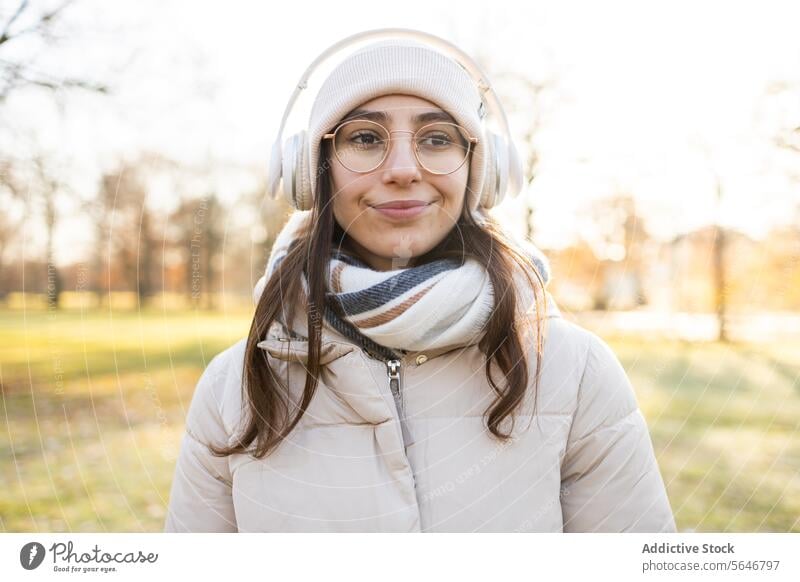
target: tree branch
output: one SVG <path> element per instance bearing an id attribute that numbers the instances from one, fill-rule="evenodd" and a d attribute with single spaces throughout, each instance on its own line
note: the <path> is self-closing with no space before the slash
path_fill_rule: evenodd
<path id="1" fill-rule="evenodd" d="M 75 1 L 73 0 L 66 0 L 52 10 L 40 16 L 38 20 L 28 27 L 12 34 L 10 30 L 13 23 L 26 9 L 28 2 L 27 0 L 23 0 L 18 8 L 17 12 L 13 15 L 4 28 L 4 32 L 0 37 L 0 45 L 24 35 L 36 32 L 40 32 L 43 36 L 48 36 L 49 32 L 49 27 L 58 15 L 67 7 Z"/>
<path id="2" fill-rule="evenodd" d="M 17 19 L 25 10 L 28 4 L 28 0 L 22 0 L 15 13 L 13 14 L 4 27 L 3 32 L 0 36 L 0 45 L 12 38 L 10 35 L 10 30 L 13 24 Z"/>

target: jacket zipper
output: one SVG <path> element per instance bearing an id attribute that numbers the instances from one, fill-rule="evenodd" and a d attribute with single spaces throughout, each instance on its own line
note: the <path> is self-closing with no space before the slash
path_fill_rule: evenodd
<path id="1" fill-rule="evenodd" d="M 401 361 L 396 359 L 386 360 L 387 372 L 390 382 L 390 389 L 394 397 L 401 420 L 404 413 L 400 383 Z"/>
<path id="2" fill-rule="evenodd" d="M 395 401 L 399 419 L 401 431 L 401 436 L 404 443 L 404 447 L 408 447 L 411 443 L 411 435 L 406 425 L 404 401 L 401 385 L 401 360 L 395 359 L 386 360 L 387 374 L 389 378 L 389 387 Z"/>

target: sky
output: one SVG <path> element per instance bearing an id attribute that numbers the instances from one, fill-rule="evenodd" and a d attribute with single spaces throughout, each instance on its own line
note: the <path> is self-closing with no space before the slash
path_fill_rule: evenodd
<path id="1" fill-rule="evenodd" d="M 510 116 L 518 139 L 534 114 L 543 122 L 536 140 L 541 159 L 536 179 L 518 200 L 510 200 L 497 213 L 519 232 L 521 209 L 528 200 L 536 209 L 536 242 L 545 247 L 565 246 L 588 227 L 579 214 L 588 201 L 622 190 L 636 196 L 651 232 L 662 240 L 716 220 L 759 238 L 774 224 L 789 220 L 800 199 L 800 183 L 789 180 L 789 168 L 800 165 L 800 158 L 780 154 L 769 144 L 768 131 L 785 120 L 800 126 L 800 91 L 793 97 L 765 97 L 770 82 L 800 82 L 800 36 L 796 31 L 800 7 L 796 2 L 511 2 L 506 0 L 453 2 L 408 0 L 401 3 L 337 2 L 333 3 L 147 0 L 109 3 L 98 0 L 82 0 L 72 10 L 66 23 L 71 34 L 58 50 L 40 53 L 40 62 L 50 70 L 105 80 L 116 88 L 111 97 L 72 93 L 60 113 L 46 98 L 26 93 L 8 104 L 15 137 L 2 141 L 22 153 L 30 142 L 53 153 L 77 190 L 91 194 L 101 173 L 122 156 L 134 157 L 139 150 L 157 151 L 203 169 L 211 159 L 220 170 L 202 176 L 231 201 L 246 186 L 250 168 L 265 168 L 285 104 L 301 73 L 320 52 L 349 34 L 379 27 L 411 27 L 441 36 L 478 58 L 492 72 L 513 73 L 535 81 L 549 80 L 551 88 L 537 112 L 524 108 Z M 59 259 L 67 262 L 92 244 L 86 228 L 81 228 L 81 213 L 65 204 Z M 291 127 L 301 127 L 323 73 L 317 75 L 298 105 Z M 168 207 L 176 202 L 166 192 L 151 203 Z M 716 199 L 715 175 L 724 187 L 721 202 Z"/>

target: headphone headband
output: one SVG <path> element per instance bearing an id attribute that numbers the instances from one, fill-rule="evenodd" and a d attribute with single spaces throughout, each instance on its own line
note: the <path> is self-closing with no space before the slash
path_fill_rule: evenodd
<path id="1" fill-rule="evenodd" d="M 277 136 L 272 148 L 272 160 L 281 160 L 281 153 L 283 134 L 287 122 L 296 102 L 301 94 L 308 86 L 308 80 L 321 64 L 328 60 L 334 55 L 356 44 L 394 38 L 419 41 L 435 49 L 457 62 L 469 75 L 475 83 L 481 98 L 480 115 L 483 121 L 487 116 L 499 120 L 503 138 L 508 145 L 513 143 L 507 117 L 496 93 L 478 63 L 463 51 L 448 41 L 432 34 L 416 30 L 403 28 L 380 28 L 366 31 L 349 36 L 335 43 L 314 59 L 302 75 L 295 87 L 284 111 Z M 273 175 L 269 176 L 269 191 L 273 196 L 277 193 L 280 180 L 293 179 L 289 176 L 281 176 L 283 166 L 273 163 L 270 170 Z M 521 187 L 522 177 L 520 172 L 511 171 L 509 177 L 509 189 L 513 192 L 518 192 Z"/>
<path id="2" fill-rule="evenodd" d="M 438 52 L 445 57 L 449 58 L 463 69 L 475 85 L 480 101 L 478 116 L 485 127 L 487 117 L 498 123 L 500 134 L 487 131 L 493 151 L 496 188 L 493 192 L 480 194 L 482 202 L 486 207 L 494 206 L 508 190 L 513 197 L 522 189 L 522 167 L 511 134 L 507 118 L 496 92 L 478 63 L 458 47 L 444 39 L 429 33 L 405 28 L 379 28 L 358 33 L 347 37 L 332 45 L 313 60 L 298 81 L 284 110 L 276 140 L 272 147 L 267 189 L 274 198 L 277 194 L 282 180 L 285 194 L 298 209 L 308 207 L 307 178 L 302 178 L 296 174 L 304 171 L 299 166 L 303 147 L 307 147 L 303 137 L 299 137 L 299 143 L 293 138 L 287 146 L 292 151 L 283 151 L 283 134 L 288 120 L 301 93 L 308 88 L 308 81 L 320 65 L 336 54 L 358 44 L 365 44 L 386 39 L 399 39 L 416 41 Z"/>

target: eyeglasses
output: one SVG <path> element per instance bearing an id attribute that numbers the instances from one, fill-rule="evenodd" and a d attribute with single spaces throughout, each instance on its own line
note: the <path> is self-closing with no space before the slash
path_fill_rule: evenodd
<path id="1" fill-rule="evenodd" d="M 380 167 L 387 158 L 392 133 L 405 133 L 412 134 L 413 149 L 416 159 L 423 168 L 432 174 L 443 175 L 453 173 L 464 164 L 478 139 L 469 135 L 465 129 L 455 123 L 439 122 L 426 125 L 414 132 L 405 130 L 390 131 L 377 122 L 356 119 L 344 122 L 337 127 L 333 133 L 325 134 L 322 139 L 332 139 L 335 156 L 341 164 L 349 170 L 358 173 L 368 173 Z"/>

